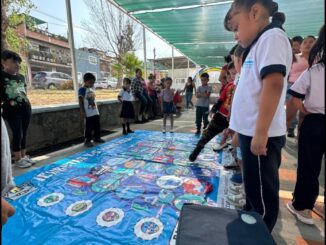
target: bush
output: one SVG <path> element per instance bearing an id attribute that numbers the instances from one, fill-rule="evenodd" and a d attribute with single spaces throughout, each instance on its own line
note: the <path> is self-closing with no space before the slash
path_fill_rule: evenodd
<path id="1" fill-rule="evenodd" d="M 74 89 L 73 86 L 73 82 L 72 80 L 68 80 L 64 82 L 59 86 L 59 88 L 57 89 L 62 90 L 69 90 Z"/>

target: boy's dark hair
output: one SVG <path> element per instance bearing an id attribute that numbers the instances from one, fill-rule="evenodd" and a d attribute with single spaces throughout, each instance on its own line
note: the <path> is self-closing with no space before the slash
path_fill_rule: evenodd
<path id="1" fill-rule="evenodd" d="M 164 82 L 169 81 L 173 82 L 172 81 L 172 78 L 170 77 L 166 77 Z"/>
<path id="2" fill-rule="evenodd" d="M 156 79 L 156 76 L 151 73 L 148 78 L 149 80 Z"/>
<path id="3" fill-rule="evenodd" d="M 88 81 L 92 81 L 90 80 L 95 81 L 96 79 L 96 77 L 91 73 L 85 73 L 83 77 L 83 81 L 85 82 Z"/>
<path id="4" fill-rule="evenodd" d="M 228 63 L 232 61 L 232 59 L 230 54 L 226 55 L 228 56 L 224 56 L 225 63 Z"/>
<path id="5" fill-rule="evenodd" d="M 254 4 L 258 3 L 264 6 L 268 12 L 270 17 L 271 15 L 272 17 L 272 22 L 278 24 L 282 29 L 282 26 L 285 22 L 285 14 L 280 12 L 278 12 L 278 4 L 272 0 L 234 0 L 234 1 L 231 6 L 224 19 L 224 26 L 226 30 L 231 31 L 232 31 L 230 25 L 230 21 L 232 18 L 232 11 L 236 8 L 243 7 L 247 9 L 250 9 Z"/>
<path id="6" fill-rule="evenodd" d="M 234 63 L 232 60 L 228 65 L 227 68 L 228 71 L 235 68 Z"/>
<path id="7" fill-rule="evenodd" d="M 304 40 L 308 38 L 312 38 L 312 39 L 316 40 L 316 39 L 313 35 L 309 35 L 305 37 Z"/>
<path id="8" fill-rule="evenodd" d="M 126 77 L 122 80 L 128 84 L 131 84 L 131 79 L 130 79 L 127 77 Z"/>
<path id="9" fill-rule="evenodd" d="M 318 39 L 317 40 L 311 50 L 309 56 L 308 61 L 310 69 L 315 63 L 321 63 L 325 65 L 325 32 L 324 25 L 323 25 L 320 30 Z"/>
<path id="10" fill-rule="evenodd" d="M 240 45 L 239 44 L 235 50 L 234 55 L 235 56 L 239 58 L 241 58 L 241 57 L 245 51 L 245 49 Z"/>
<path id="11" fill-rule="evenodd" d="M 238 45 L 237 43 L 235 46 L 233 46 L 229 52 L 230 57 L 232 55 L 234 55 L 234 53 Z"/>
<path id="12" fill-rule="evenodd" d="M 291 39 L 293 45 L 293 42 L 298 42 L 299 44 L 303 44 L 302 43 L 304 39 L 300 36 L 296 36 Z"/>
<path id="13" fill-rule="evenodd" d="M 3 50 L 1 53 L 1 59 L 4 60 L 13 59 L 14 61 L 18 61 L 19 63 L 23 61 L 22 60 L 20 56 L 18 56 L 20 55 L 10 50 Z"/>
<path id="14" fill-rule="evenodd" d="M 203 78 L 201 77 L 209 79 L 209 74 L 205 72 L 206 73 L 202 73 L 200 77 Z"/>
<path id="15" fill-rule="evenodd" d="M 142 70 L 140 68 L 136 68 L 135 71 L 136 74 L 140 71 Z"/>
<path id="16" fill-rule="evenodd" d="M 162 82 L 160 83 L 164 83 L 166 79 L 167 78 L 162 78 L 160 81 Z"/>
<path id="17" fill-rule="evenodd" d="M 189 76 L 188 79 L 189 80 L 193 81 L 193 78 Z"/>

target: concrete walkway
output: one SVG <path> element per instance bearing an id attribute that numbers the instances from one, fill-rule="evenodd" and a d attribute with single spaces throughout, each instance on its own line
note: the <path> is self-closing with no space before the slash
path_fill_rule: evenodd
<path id="1" fill-rule="evenodd" d="M 294 189 L 296 178 L 297 154 L 296 143 L 294 139 L 288 139 L 282 154 L 282 164 L 279 172 L 281 184 L 280 198 L 280 211 L 277 224 L 274 229 L 273 234 L 274 238 L 279 245 L 287 244 L 290 245 L 298 244 L 302 245 L 307 244 L 311 245 L 324 244 L 325 237 L 324 228 L 324 221 L 318 216 L 314 214 L 315 225 L 311 226 L 305 225 L 296 220 L 296 219 L 293 215 L 289 213 L 285 206 L 286 202 L 292 198 L 292 192 Z M 80 151 L 85 150 L 84 145 L 80 144 L 69 148 L 34 158 L 38 163 L 30 169 L 19 169 L 14 167 L 13 174 L 16 176 L 66 157 Z M 195 114 L 195 110 L 191 110 L 187 111 L 184 111 L 180 117 L 175 120 L 175 131 L 180 132 L 189 133 L 194 132 L 195 126 L 194 122 Z M 145 124 L 138 124 L 132 125 L 132 129 L 138 129 L 155 130 L 160 131 L 162 128 L 162 120 L 156 120 Z M 320 178 L 320 194 L 318 201 L 323 201 L 325 178 L 324 180 L 325 167 L 323 163 L 322 172 Z M 108 141 L 121 136 L 121 129 L 119 128 L 110 129 L 117 132 L 103 138 Z"/>

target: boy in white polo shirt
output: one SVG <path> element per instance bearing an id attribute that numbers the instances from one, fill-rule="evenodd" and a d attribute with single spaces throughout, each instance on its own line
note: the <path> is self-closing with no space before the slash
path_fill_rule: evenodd
<path id="1" fill-rule="evenodd" d="M 290 42 L 282 27 L 285 20 L 284 14 L 278 12 L 278 4 L 270 0 L 259 1 L 251 0 L 234 0 L 232 6 L 225 19 L 226 29 L 235 32 L 235 37 L 246 50 L 243 57 L 244 62 L 241 71 L 241 76 L 233 100 L 230 122 L 230 129 L 238 133 L 243 165 L 243 174 L 246 197 L 246 210 L 253 210 L 261 214 L 264 221 L 271 232 L 277 220 L 279 208 L 279 180 L 278 171 L 281 161 L 281 151 L 285 144 L 286 124 L 286 116 L 284 107 L 288 75 L 292 64 L 292 54 Z M 269 16 L 273 16 L 273 22 L 269 22 Z"/>

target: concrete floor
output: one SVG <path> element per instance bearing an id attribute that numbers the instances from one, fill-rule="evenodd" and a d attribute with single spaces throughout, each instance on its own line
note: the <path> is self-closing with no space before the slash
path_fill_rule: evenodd
<path id="1" fill-rule="evenodd" d="M 297 154 L 296 143 L 294 139 L 288 139 L 282 154 L 282 163 L 280 171 L 281 190 L 280 193 L 280 211 L 278 221 L 273 232 L 273 236 L 276 242 L 281 245 L 285 244 L 289 245 L 300 244 L 324 244 L 325 239 L 324 226 L 324 220 L 315 215 L 315 225 L 311 226 L 305 225 L 296 220 L 296 219 L 293 215 L 289 213 L 285 206 L 286 202 L 290 200 L 292 196 L 291 194 L 295 185 L 297 161 Z M 84 145 L 80 144 L 69 148 L 34 158 L 34 160 L 37 160 L 37 164 L 29 169 L 19 169 L 14 167 L 13 175 L 16 176 L 66 157 L 75 153 L 85 150 Z M 178 132 L 190 133 L 194 131 L 195 127 L 194 121 L 195 115 L 195 110 L 190 110 L 188 111 L 184 111 L 180 117 L 175 120 L 175 131 Z M 161 130 L 162 128 L 162 120 L 156 120 L 145 124 L 138 124 L 132 125 L 132 129 Z M 324 201 L 325 171 L 324 163 L 320 177 L 320 194 L 318 201 Z M 108 129 L 116 132 L 103 138 L 107 141 L 111 140 L 117 137 L 121 136 L 121 128 Z"/>

